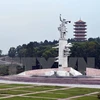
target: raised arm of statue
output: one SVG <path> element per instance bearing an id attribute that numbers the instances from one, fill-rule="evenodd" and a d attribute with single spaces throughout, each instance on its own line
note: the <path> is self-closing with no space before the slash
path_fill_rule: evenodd
<path id="1" fill-rule="evenodd" d="M 62 22 L 61 15 L 60 13 L 60 17 L 59 17 L 61 22 Z"/>
<path id="2" fill-rule="evenodd" d="M 66 21 L 65 24 L 67 24 L 67 22 L 71 23 L 71 21 Z"/>

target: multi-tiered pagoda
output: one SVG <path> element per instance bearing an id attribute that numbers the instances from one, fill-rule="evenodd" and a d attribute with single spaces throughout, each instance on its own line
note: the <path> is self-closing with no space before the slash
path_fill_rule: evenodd
<path id="1" fill-rule="evenodd" d="M 75 39 L 74 37 L 75 41 L 85 41 L 86 39 L 86 32 L 87 34 L 86 29 L 86 25 L 87 27 L 86 23 L 87 22 L 85 22 L 80 19 L 79 21 L 75 22 L 74 28 L 75 26 L 74 31 L 75 35 L 74 33 Z"/>

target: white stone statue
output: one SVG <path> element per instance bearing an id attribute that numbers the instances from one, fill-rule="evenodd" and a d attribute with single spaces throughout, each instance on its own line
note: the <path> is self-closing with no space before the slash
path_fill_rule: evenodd
<path id="1" fill-rule="evenodd" d="M 66 21 L 66 19 L 62 19 L 61 16 L 61 15 L 60 13 L 60 17 L 59 17 L 61 22 L 60 27 L 58 27 L 59 32 L 60 30 L 60 36 L 61 34 L 60 38 L 65 38 L 66 32 L 67 32 L 66 29 L 67 29 L 65 25 L 66 24 L 69 22 L 70 23 L 72 21 Z"/>

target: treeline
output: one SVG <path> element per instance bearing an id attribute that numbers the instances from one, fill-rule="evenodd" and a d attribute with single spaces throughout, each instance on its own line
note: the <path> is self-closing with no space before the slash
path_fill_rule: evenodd
<path id="1" fill-rule="evenodd" d="M 96 41 L 85 41 L 87 42 L 78 43 L 74 43 L 73 47 L 71 49 L 71 57 L 83 57 L 86 61 L 87 57 L 94 57 L 95 59 L 95 68 L 100 68 L 100 43 Z M 90 67 L 91 67 L 91 66 L 90 65 Z"/>
<path id="2" fill-rule="evenodd" d="M 45 40 L 44 42 L 31 42 L 27 44 L 20 45 L 15 48 L 16 47 L 11 47 L 8 52 L 8 55 L 13 58 L 14 57 L 21 57 L 19 58 L 24 57 L 45 57 L 47 59 L 50 57 L 57 57 L 58 55 L 58 50 L 54 48 L 51 47 L 54 47 L 58 42 L 59 41 L 55 40 L 53 42 Z M 83 42 L 76 42 L 76 41 L 72 39 L 68 39 L 69 42 L 72 42 L 73 46 L 71 49 L 71 57 L 85 57 L 83 58 L 91 57 L 95 57 L 95 66 L 96 68 L 100 68 L 100 39 L 99 37 L 97 38 L 89 38 L 87 41 Z"/>
<path id="3" fill-rule="evenodd" d="M 24 57 L 43 57 L 47 59 L 50 57 L 56 57 L 58 54 L 56 49 L 55 48 L 51 48 L 55 46 L 55 44 L 59 43 L 57 42 L 59 41 L 55 40 L 53 42 L 45 40 L 44 42 L 39 42 L 41 43 L 37 42 L 31 42 L 27 44 L 23 44 L 22 46 L 20 45 L 15 48 L 16 47 L 11 47 L 8 52 L 8 55 L 11 57 L 21 57 L 19 58 Z"/>

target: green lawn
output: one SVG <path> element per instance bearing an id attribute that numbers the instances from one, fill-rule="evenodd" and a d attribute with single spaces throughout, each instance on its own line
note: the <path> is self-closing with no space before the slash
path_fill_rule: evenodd
<path id="1" fill-rule="evenodd" d="M 95 91 L 100 91 L 100 89 L 96 89 L 84 88 L 70 88 L 72 89 L 60 90 L 54 91 L 46 93 L 45 93 L 31 94 L 27 96 L 34 96 L 43 97 L 47 97 L 60 98 L 65 98 L 73 96 L 83 95 L 88 93 L 97 92 Z"/>
<path id="2" fill-rule="evenodd" d="M 21 88 L 15 90 L 22 90 L 35 92 L 48 90 L 57 89 L 63 88 L 65 87 L 55 86 L 32 86 L 34 87 Z"/>
<path id="3" fill-rule="evenodd" d="M 11 98 L 5 99 L 0 99 L 1 100 L 50 100 L 52 99 L 47 99 L 39 98 L 35 98 L 23 97 L 15 97 Z M 53 100 L 54 100 L 54 99 L 53 98 Z"/>
<path id="4" fill-rule="evenodd" d="M 13 87 L 15 87 L 18 86 L 16 87 L 21 86 L 33 86 L 35 85 L 23 84 L 5 84 Z"/>
<path id="5" fill-rule="evenodd" d="M 92 96 L 87 96 L 74 99 L 71 100 L 100 100 L 100 99 L 97 98 L 97 95 L 90 95 Z"/>
<path id="6" fill-rule="evenodd" d="M 62 98 L 66 98 L 75 96 L 82 95 L 94 92 L 100 92 L 100 89 L 83 88 L 72 88 L 61 90 L 60 89 L 66 88 L 68 87 L 56 86 L 44 86 L 32 85 L 14 84 L 0 84 L 0 89 L 5 89 L 7 90 L 0 90 L 0 99 L 3 100 L 57 100 Z M 98 100 L 97 97 L 97 95 L 92 95 L 90 96 L 85 96 L 80 98 L 74 99 L 71 100 Z M 6 98 L 5 99 L 1 97 L 6 97 L 11 95 L 15 96 L 14 97 Z M 20 94 L 25 94 L 24 95 L 24 96 L 22 95 L 22 98 Z M 8 89 L 9 88 L 14 88 L 12 89 Z M 53 91 L 48 91 L 48 90 L 52 90 Z M 46 91 L 47 92 L 42 92 L 42 91 Z M 27 93 L 31 93 L 32 94 L 27 94 Z M 57 89 L 59 90 L 54 90 Z"/>
<path id="7" fill-rule="evenodd" d="M 0 98 L 1 97 L 7 96 L 7 94 L 0 94 Z"/>
<path id="8" fill-rule="evenodd" d="M 0 89 L 10 88 L 22 86 L 32 86 L 30 85 L 18 84 L 0 84 Z"/>
<path id="9" fill-rule="evenodd" d="M 5 85 L 0 85 L 0 89 L 11 88 L 14 86 L 7 85 L 3 84 Z"/>
<path id="10" fill-rule="evenodd" d="M 70 96 L 66 94 L 59 94 L 50 92 L 48 93 L 43 93 L 33 94 L 27 95 L 30 96 L 35 97 L 33 96 L 42 97 L 47 97 L 51 98 L 49 97 L 56 98 L 66 98 Z"/>
<path id="11" fill-rule="evenodd" d="M 19 91 L 7 90 L 2 90 L 1 89 L 0 94 L 7 94 L 16 95 L 26 93 L 30 93 L 26 91 Z"/>
<path id="12" fill-rule="evenodd" d="M 86 88 L 72 88 L 70 89 L 63 90 L 57 91 L 54 92 L 58 93 L 62 93 L 66 94 L 70 96 L 74 96 L 88 94 L 88 93 L 97 92 L 98 91 L 99 93 L 100 89 L 96 89 Z"/>
<path id="13" fill-rule="evenodd" d="M 59 88 L 65 88 L 64 86 L 38 86 L 38 87 L 41 87 L 41 88 L 59 89 Z M 37 87 L 37 86 L 36 86 Z M 66 87 L 67 88 L 67 87 Z"/>

